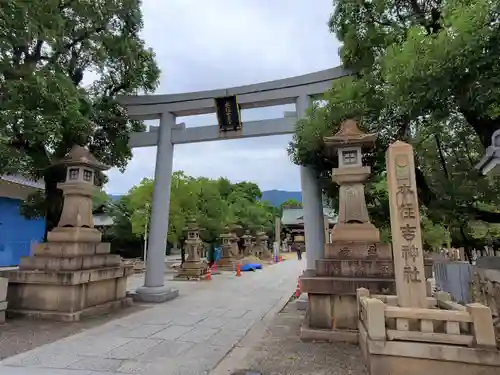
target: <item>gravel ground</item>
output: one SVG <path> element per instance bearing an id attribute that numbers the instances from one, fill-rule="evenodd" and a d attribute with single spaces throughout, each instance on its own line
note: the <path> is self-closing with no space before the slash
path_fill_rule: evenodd
<path id="1" fill-rule="evenodd" d="M 252 351 L 248 353 L 244 361 L 250 370 L 260 372 L 265 375 L 366 375 L 367 371 L 362 363 L 361 357 L 358 347 L 354 345 L 339 343 L 326 343 L 304 342 L 300 341 L 299 336 L 300 325 L 304 317 L 304 312 L 297 311 L 294 303 L 289 303 L 275 318 L 267 330 L 260 343 L 256 345 Z"/>
<path id="2" fill-rule="evenodd" d="M 8 319 L 4 325 L 0 324 L 0 360 L 32 349 L 45 344 L 50 343 L 80 332 L 84 330 L 98 326 L 112 320 L 143 310 L 148 307 L 137 305 L 121 310 L 117 310 L 111 314 L 98 316 L 92 318 L 88 318 L 83 321 L 68 323 L 44 321 L 37 321 L 19 318 L 15 319 Z"/>

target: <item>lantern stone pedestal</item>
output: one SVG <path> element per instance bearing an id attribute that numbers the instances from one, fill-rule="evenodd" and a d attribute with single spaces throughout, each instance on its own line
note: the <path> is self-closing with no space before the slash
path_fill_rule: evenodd
<path id="1" fill-rule="evenodd" d="M 207 264 L 200 257 L 200 251 L 202 246 L 202 242 L 199 236 L 199 228 L 195 222 L 190 222 L 186 229 L 188 239 L 185 242 L 187 253 L 187 258 L 178 271 L 178 275 L 174 276 L 174 280 L 195 281 L 206 279 L 208 276 L 207 272 L 208 268 Z"/>
<path id="2" fill-rule="evenodd" d="M 355 121 L 349 120 L 343 123 L 338 133 L 333 136 L 325 138 L 327 156 L 338 154 L 339 167 L 333 170 L 333 179 L 339 186 L 339 219 L 332 232 L 332 243 L 325 245 L 325 257 L 316 261 L 316 268 L 313 274 L 306 274 L 301 277 L 302 292 L 308 293 L 308 311 L 301 332 L 301 339 L 319 339 L 323 340 L 357 342 L 357 308 L 356 291 L 360 286 L 378 294 L 387 294 L 395 291 L 394 275 L 391 246 L 387 244 L 381 244 L 379 231 L 369 220 L 364 191 L 364 182 L 370 174 L 370 168 L 362 165 L 362 147 L 373 147 L 377 134 L 366 134 L 360 131 Z"/>
<path id="3" fill-rule="evenodd" d="M 4 271 L 0 275 L 9 279 L 7 300 L 9 301 L 8 314 L 28 316 L 33 318 L 62 321 L 78 321 L 83 316 L 106 312 L 111 309 L 130 305 L 133 301 L 126 296 L 127 276 L 133 273 L 132 267 L 122 265 L 120 256 L 110 254 L 110 244 L 101 242 L 101 233 L 93 226 L 92 205 L 92 197 L 95 190 L 94 181 L 96 171 L 103 171 L 109 168 L 100 163 L 84 147 L 74 147 L 66 156 L 57 163 L 67 167 L 67 176 L 65 182 L 58 184 L 64 195 L 64 205 L 58 226 L 48 233 L 46 243 L 36 244 L 32 247 L 33 256 L 21 257 L 19 270 Z"/>
<path id="4" fill-rule="evenodd" d="M 234 271 L 238 262 L 233 253 L 234 247 L 233 243 L 233 239 L 235 235 L 227 228 L 226 231 L 220 235 L 221 240 L 222 244 L 222 254 L 217 266 L 217 269 L 223 271 Z"/>

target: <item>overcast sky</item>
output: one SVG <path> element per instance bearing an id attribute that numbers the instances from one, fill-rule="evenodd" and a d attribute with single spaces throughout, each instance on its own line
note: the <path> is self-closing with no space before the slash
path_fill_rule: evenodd
<path id="1" fill-rule="evenodd" d="M 332 0 L 144 0 L 144 13 L 145 29 L 143 35 L 148 45 L 154 49 L 162 74 L 157 94 L 189 92 L 230 87 L 290 77 L 330 68 L 340 64 L 338 54 L 339 42 L 328 32 L 327 21 L 333 9 Z M 183 170 L 187 175 L 215 178 L 223 176 L 234 182 L 246 180 L 255 182 L 264 190 L 276 189 L 294 191 L 300 191 L 299 168 L 290 162 L 286 149 L 291 136 L 272 137 L 181 145 L 175 145 L 174 170 Z M 156 147 L 133 149 L 134 157 L 123 174 L 116 170 L 109 171 L 109 182 L 106 187 L 107 192 L 113 194 L 123 194 L 145 177 L 154 177 Z M 243 121 L 282 117 L 285 110 L 294 110 L 294 105 L 242 111 Z M 209 115 L 178 118 L 177 122 L 185 122 L 187 126 L 216 125 L 216 116 Z"/>

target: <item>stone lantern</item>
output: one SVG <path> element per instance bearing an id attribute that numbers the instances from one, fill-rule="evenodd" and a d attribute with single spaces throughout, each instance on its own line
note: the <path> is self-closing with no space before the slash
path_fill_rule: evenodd
<path id="1" fill-rule="evenodd" d="M 239 238 L 237 232 L 239 232 L 242 228 L 242 227 L 238 225 L 234 225 L 231 229 L 230 236 L 231 250 L 231 256 L 239 258 L 240 256 L 240 252 L 238 244 L 239 240 Z"/>
<path id="2" fill-rule="evenodd" d="M 188 224 L 185 230 L 187 233 L 187 238 L 185 244 L 187 247 L 187 252 L 188 256 L 187 261 L 200 261 L 200 253 L 199 251 L 201 247 L 202 243 L 200 236 L 200 229 L 195 221 L 191 220 Z"/>
<path id="3" fill-rule="evenodd" d="M 362 286 L 369 289 L 375 294 L 386 294 L 395 290 L 391 245 L 380 243 L 379 230 L 370 222 L 365 200 L 364 183 L 370 174 L 370 167 L 362 164 L 363 148 L 374 147 L 377 134 L 373 133 L 367 134 L 361 131 L 354 120 L 347 120 L 341 126 L 340 130 L 332 136 L 324 138 L 326 157 L 338 157 L 338 168 L 333 169 L 332 178 L 339 186 L 339 214 L 338 221 L 331 232 L 331 241 L 325 245 L 325 257 L 317 260 L 315 272 L 301 277 L 301 290 L 308 294 L 308 317 L 305 323 L 309 330 L 300 331 L 302 340 L 320 337 L 331 341 L 357 340 L 357 310 L 356 289 Z"/>
<path id="4" fill-rule="evenodd" d="M 234 234 L 232 233 L 231 229 L 226 227 L 223 232 L 220 236 L 221 241 L 222 253 L 221 258 L 217 267 L 221 270 L 228 270 L 232 271 L 234 269 L 236 260 L 233 255 L 232 251 L 233 247 Z"/>
<path id="5" fill-rule="evenodd" d="M 198 280 L 201 278 L 205 278 L 207 273 L 207 265 L 200 259 L 200 253 L 203 243 L 200 237 L 200 229 L 195 220 L 190 220 L 187 225 L 185 231 L 187 238 L 184 245 L 187 253 L 187 258 L 178 272 L 175 279 L 182 280 Z"/>
<path id="6" fill-rule="evenodd" d="M 68 154 L 52 165 L 59 165 L 66 166 L 67 171 L 65 181 L 58 184 L 58 188 L 63 191 L 64 200 L 63 207 L 58 225 L 47 236 L 48 241 L 53 241 L 60 242 L 71 241 L 100 242 L 102 236 L 100 231 L 94 228 L 93 217 L 93 196 L 97 188 L 95 183 L 97 173 L 109 169 L 109 167 L 99 162 L 86 148 L 79 146 L 74 146 Z"/>
<path id="7" fill-rule="evenodd" d="M 92 212 L 92 198 L 96 189 L 95 174 L 109 168 L 98 161 L 85 147 L 74 146 L 67 155 L 54 164 L 67 167 L 66 180 L 57 186 L 63 191 L 64 203 L 59 223 L 47 236 L 47 242 L 33 244 L 31 251 L 33 255 L 21 258 L 19 269 L 3 273 L 9 280 L 9 309 L 15 314 L 50 320 L 67 321 L 77 321 L 83 315 L 91 315 L 130 304 L 131 300 L 126 294 L 127 277 L 133 273 L 132 265 L 123 265 L 119 255 L 110 253 L 110 243 L 101 243 L 101 232 L 94 227 Z"/>
<path id="8" fill-rule="evenodd" d="M 252 237 L 249 231 L 247 230 L 243 236 L 242 235 L 244 250 L 244 256 L 246 256 L 250 255 L 252 247 Z"/>
<path id="9" fill-rule="evenodd" d="M 363 133 L 354 120 L 346 120 L 335 135 L 324 138 L 325 150 L 326 155 L 330 157 L 336 155 L 338 159 L 338 168 L 333 169 L 332 178 L 339 186 L 339 213 L 338 222 L 332 232 L 332 237 L 338 240 L 347 240 L 352 239 L 376 242 L 380 240 L 379 230 L 370 222 L 366 205 L 364 187 L 364 183 L 371 173 L 370 167 L 362 165 L 363 148 L 373 148 L 377 137 L 377 133 Z"/>
<path id="10" fill-rule="evenodd" d="M 262 229 L 261 231 L 256 233 L 257 243 L 257 250 L 260 255 L 259 255 L 262 260 L 272 260 L 272 253 L 269 251 L 268 246 L 268 241 L 269 237 Z"/>

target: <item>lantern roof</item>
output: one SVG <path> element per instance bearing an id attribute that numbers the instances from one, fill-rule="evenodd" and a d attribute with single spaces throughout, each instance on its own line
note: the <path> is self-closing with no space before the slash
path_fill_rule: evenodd
<path id="1" fill-rule="evenodd" d="M 252 235 L 251 235 L 249 230 L 246 230 L 244 235 L 242 235 L 242 238 L 252 238 Z"/>
<path id="2" fill-rule="evenodd" d="M 195 219 L 190 219 L 187 224 L 185 231 L 199 231 L 200 229 L 200 228 L 197 223 Z"/>
<path id="3" fill-rule="evenodd" d="M 377 138 L 378 134 L 376 133 L 366 133 L 359 129 L 358 125 L 356 121 L 352 119 L 349 119 L 343 122 L 338 132 L 331 136 L 327 136 L 323 138 L 324 142 L 327 147 L 332 147 L 337 148 L 345 146 L 369 146 L 373 147 Z"/>
<path id="4" fill-rule="evenodd" d="M 110 167 L 98 161 L 90 152 L 86 147 L 75 145 L 66 155 L 53 163 L 53 165 L 78 166 L 86 166 L 96 170 L 103 171 L 108 170 Z"/>

